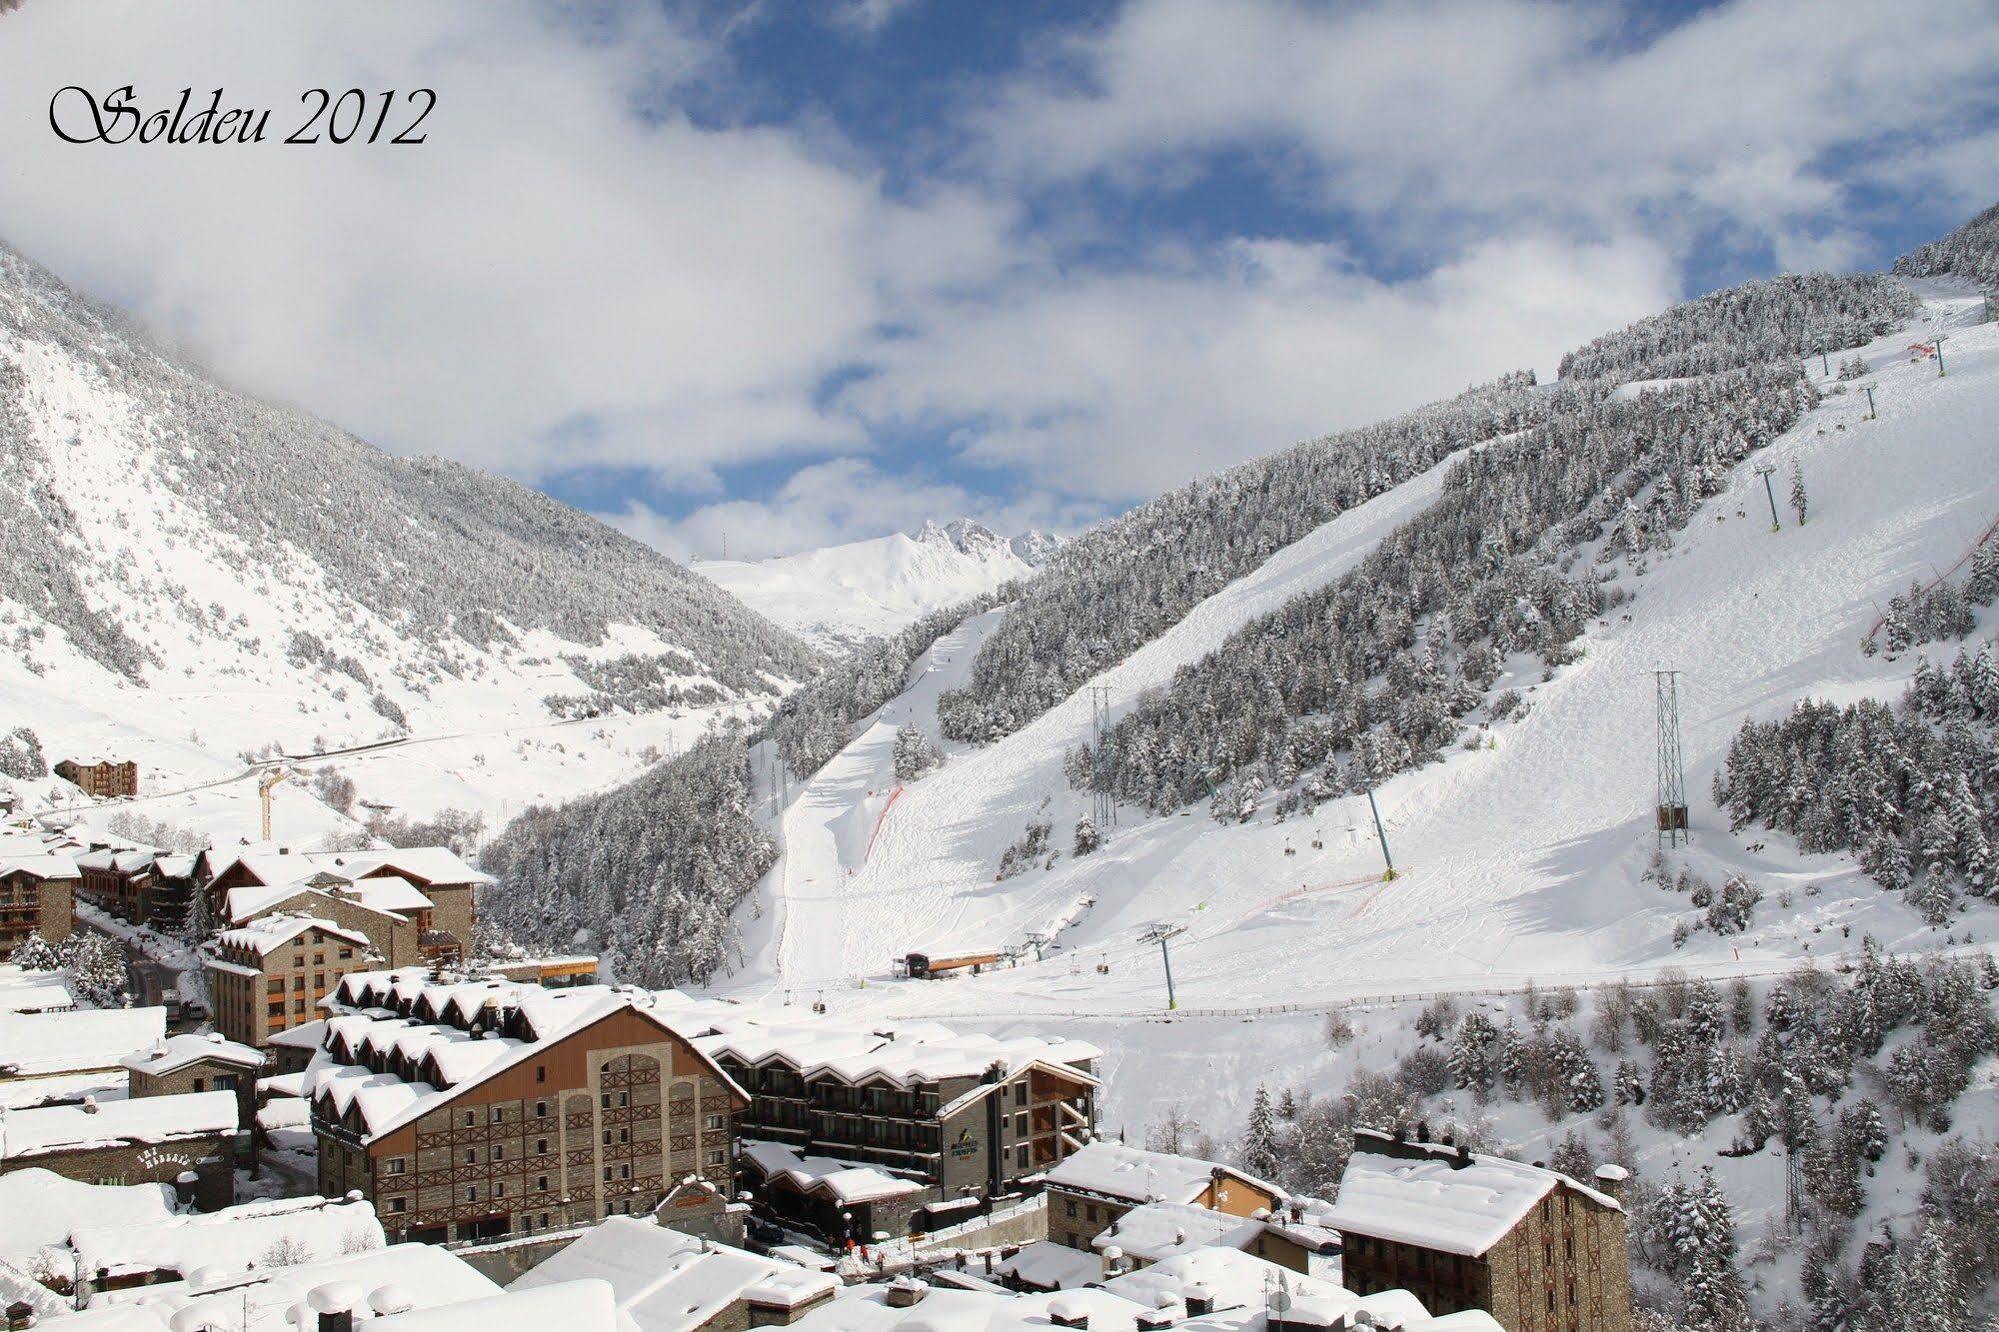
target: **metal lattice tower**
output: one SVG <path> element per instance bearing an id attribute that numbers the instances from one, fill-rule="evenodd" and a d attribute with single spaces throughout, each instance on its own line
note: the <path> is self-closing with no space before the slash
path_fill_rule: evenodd
<path id="1" fill-rule="evenodd" d="M 1656 824 L 1662 843 L 1670 847 L 1690 840 L 1677 695 L 1677 670 L 1655 670 L 1657 722 Z"/>
<path id="2" fill-rule="evenodd" d="M 1091 686 L 1093 713 L 1092 761 L 1091 784 L 1093 795 L 1092 819 L 1101 834 L 1116 826 L 1116 803 L 1111 790 L 1111 784 L 1104 744 L 1106 734 L 1110 726 L 1110 690 L 1108 686 Z"/>

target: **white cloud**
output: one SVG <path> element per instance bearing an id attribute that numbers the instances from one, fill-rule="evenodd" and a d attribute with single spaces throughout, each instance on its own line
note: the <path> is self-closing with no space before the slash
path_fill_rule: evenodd
<path id="1" fill-rule="evenodd" d="M 1290 0 L 1246 0 L 1220 7 L 1194 0 L 1133 0 L 1112 23 L 1071 40 L 993 101 L 985 120 L 994 162 L 1008 174 L 1044 181 L 1096 174 L 1137 186 L 1210 150 L 1241 151 L 1277 139 L 1301 154 L 1297 185 L 1374 223 L 1386 240 L 1489 233 L 1495 219 L 1620 228 L 1642 214 L 1666 232 L 1721 218 L 1775 241 L 1836 205 L 1841 182 L 1893 162 L 1878 146 L 1953 134 L 1952 103 L 1988 95 L 1999 48 L 1999 8 L 1989 0 L 1925 8 L 1920 19 L 1872 0 L 1820 0 L 1806 13 L 1789 0 L 1741 0 L 1709 9 L 1648 42 L 1625 31 L 1631 11 L 1609 4 L 1558 6 L 1519 0 L 1443 0 L 1327 7 Z M 1825 161 L 1837 149 L 1857 158 L 1840 169 Z"/>
<path id="2" fill-rule="evenodd" d="M 709 46 L 634 5 L 611 10 L 596 29 L 566 26 L 532 3 L 165 6 L 134 0 L 63 0 L 10 15 L 0 50 L 0 116 L 18 132 L 0 180 L 0 215 L 19 246 L 187 338 L 234 378 L 310 405 L 392 448 L 436 451 L 533 476 L 548 464 L 643 461 L 676 474 L 791 448 L 858 445 L 853 426 L 816 412 L 812 396 L 825 374 L 851 357 L 880 315 L 889 259 L 874 239 L 886 229 L 921 235 L 919 211 L 886 204 L 868 175 L 824 162 L 782 130 L 701 128 L 675 112 L 643 117 L 635 101 L 703 77 L 719 59 Z M 44 130 L 48 96 L 64 82 L 105 90 L 131 82 L 145 105 L 161 105 L 181 86 L 225 88 L 231 102 L 274 107 L 273 138 L 290 132 L 304 87 L 436 88 L 426 145 L 70 146 Z M 586 415 L 602 427 L 551 446 L 543 436 Z M 977 236 L 962 200 L 952 205 L 952 232 Z"/>
<path id="3" fill-rule="evenodd" d="M 869 35 L 878 32 L 913 7 L 917 0 L 840 0 L 831 11 L 838 23 L 851 29 Z"/>
<path id="4" fill-rule="evenodd" d="M 969 516 L 1008 536 L 1033 528 L 1069 533 L 1103 518 L 1103 510 L 1086 504 L 1065 503 L 1041 494 L 1001 505 L 953 484 L 885 474 L 863 459 L 843 458 L 801 467 L 768 500 L 732 500 L 709 505 L 680 518 L 665 516 L 634 500 L 624 511 L 597 516 L 676 558 L 721 559 L 726 544 L 728 558 L 754 560 L 801 550 L 847 543 L 917 526 L 925 520 Z"/>
<path id="5" fill-rule="evenodd" d="M 1351 268 L 1337 247 L 1274 242 L 1236 244 L 1214 262 L 1127 275 L 1080 276 L 1052 270 L 1011 284 L 988 299 L 940 306 L 914 334 L 880 350 L 881 373 L 849 387 L 840 404 L 864 421 L 904 426 L 968 421 L 959 442 L 978 461 L 1019 469 L 1043 485 L 1114 501 L 1148 495 L 1193 476 L 1346 425 L 1363 423 L 1521 367 L 1550 372 L 1564 349 L 1662 306 L 1674 288 L 1673 265 L 1663 248 L 1638 240 L 1580 247 L 1553 238 L 1523 237 L 1488 243 L 1416 280 L 1387 284 Z"/>

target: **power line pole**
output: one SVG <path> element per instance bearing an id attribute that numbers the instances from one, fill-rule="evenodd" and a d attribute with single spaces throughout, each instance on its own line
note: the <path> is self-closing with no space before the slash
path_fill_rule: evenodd
<path id="1" fill-rule="evenodd" d="M 1674 846 L 1690 840 L 1677 697 L 1677 670 L 1657 670 L 1655 674 L 1657 725 L 1656 820 L 1658 833 L 1665 845 Z"/>
<path id="2" fill-rule="evenodd" d="M 1875 404 L 1873 387 L 1870 385 L 1864 388 L 1869 404 L 1868 415 L 1866 419 L 1871 420 L 1877 419 L 1877 414 Z"/>
<path id="3" fill-rule="evenodd" d="M 1782 531 L 1774 498 L 1774 491 L 1771 480 L 1775 468 L 1773 464 L 1760 463 L 1755 466 L 1756 473 L 1764 479 L 1772 520 L 1772 532 Z"/>
<path id="4" fill-rule="evenodd" d="M 1944 344 L 1947 335 L 1941 332 L 1936 335 L 1934 343 L 1938 368 L 1938 377 L 1945 377 L 1944 350 Z"/>
<path id="5" fill-rule="evenodd" d="M 1091 781 L 1093 796 L 1093 820 L 1100 833 L 1116 826 L 1116 802 L 1110 788 L 1109 767 L 1104 745 L 1105 737 L 1110 725 L 1110 688 L 1106 686 L 1090 686 L 1093 711 L 1092 772 Z"/>
<path id="6" fill-rule="evenodd" d="M 1161 949 L 1164 973 L 1167 990 L 1169 1010 L 1177 1009 L 1177 1001 L 1171 969 L 1168 940 L 1184 931 L 1184 926 L 1160 923 L 1152 926 L 1141 936 L 1141 942 L 1157 942 Z"/>

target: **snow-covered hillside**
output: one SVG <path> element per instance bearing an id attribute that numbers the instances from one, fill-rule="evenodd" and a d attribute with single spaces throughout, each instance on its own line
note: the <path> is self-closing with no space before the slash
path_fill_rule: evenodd
<path id="1" fill-rule="evenodd" d="M 1495 683 L 1519 688 L 1531 708 L 1486 732 L 1484 746 L 1394 777 L 1377 792 L 1400 878 L 1386 883 L 1365 798 L 1346 797 L 1304 817 L 1219 825 L 1201 808 L 1161 819 L 1132 812 L 1093 856 L 1070 855 L 1070 830 L 1090 802 L 1064 779 L 1063 756 L 1092 735 L 1087 687 L 1012 737 L 982 748 L 948 747 L 945 765 L 899 791 L 885 768 L 884 735 L 908 720 L 935 731 L 934 697 L 955 678 L 991 616 L 973 622 L 845 752 L 792 794 L 784 859 L 766 882 L 758 939 L 736 990 L 820 990 L 835 1007 L 1071 1027 L 1110 1048 L 1114 1120 L 1142 1124 L 1187 1087 L 1174 1068 L 1305 1069 L 1315 1017 L 1259 1019 L 1255 1036 L 1231 1016 L 1156 1027 L 1165 997 L 1159 950 L 1137 937 L 1153 921 L 1184 926 L 1171 957 L 1180 1005 L 1196 1011 L 1331 1007 L 1363 996 L 1652 974 L 1669 964 L 1715 973 L 1778 973 L 1802 957 L 1848 953 L 1866 933 L 1897 949 L 1926 949 L 1991 933 L 1982 905 L 1951 927 L 1933 928 L 1858 873 L 1847 856 L 1801 856 L 1780 835 L 1730 832 L 1708 789 L 1729 741 L 1745 719 L 1781 716 L 1799 697 L 1892 697 L 1909 681 L 1918 657 L 1863 656 L 1859 643 L 1889 596 L 1954 564 L 1999 511 L 1999 323 L 1983 325 L 1981 297 L 1932 284 L 1922 321 L 1950 329 L 1947 378 L 1931 360 L 1906 360 L 1907 334 L 1891 334 L 1859 350 L 1869 372 L 1731 472 L 1665 556 L 1630 583 L 1634 599 L 1587 629 L 1580 659 L 1542 679 L 1539 665 Z M 1109 688 L 1113 718 L 1260 611 L 1338 574 L 1439 493 L 1442 466 L 1329 523 L 1221 592 L 1093 684 Z M 1654 670 L 1677 669 L 1695 841 L 1685 861 L 1714 881 L 1739 870 L 1761 886 L 1765 898 L 1748 933 L 1674 940 L 1687 900 L 1643 880 L 1654 845 Z M 1045 960 L 947 982 L 890 981 L 890 958 L 906 951 L 1016 947 L 1032 932 L 1058 935 Z M 1758 465 L 1798 463 L 1811 489 L 1810 522 L 1773 533 Z M 996 881 L 1001 854 L 1037 816 L 1051 822 L 1054 866 Z M 1880 417 L 1865 420 L 1870 385 Z"/>
<path id="2" fill-rule="evenodd" d="M 817 664 L 797 640 L 640 544 L 521 486 L 440 461 L 395 459 L 302 413 L 243 397 L 154 345 L 122 316 L 72 292 L 33 264 L 0 246 L 0 723 L 33 727 L 49 760 L 96 753 L 136 759 L 147 817 L 256 832 L 255 784 L 242 779 L 246 754 L 307 754 L 391 741 L 390 747 L 332 760 L 368 799 L 420 814 L 455 805 L 498 819 L 521 805 L 603 787 L 638 772 L 651 756 L 694 738 L 714 714 L 761 711 Z M 293 785 L 279 799 L 280 834 L 309 839 L 345 822 Z"/>
<path id="3" fill-rule="evenodd" d="M 1032 575 L 1060 545 L 1058 538 L 1034 530 L 1006 539 L 975 521 L 960 519 L 942 525 L 932 521 L 906 532 L 759 561 L 699 561 L 692 567 L 699 573 L 767 617 L 827 651 L 842 651 L 867 638 L 892 633 L 929 612 Z"/>

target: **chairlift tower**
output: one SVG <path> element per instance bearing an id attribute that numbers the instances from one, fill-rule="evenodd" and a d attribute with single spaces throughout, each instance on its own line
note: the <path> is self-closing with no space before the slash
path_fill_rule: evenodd
<path id="1" fill-rule="evenodd" d="M 1108 686 L 1090 686 L 1093 711 L 1093 731 L 1091 785 L 1093 797 L 1092 819 L 1101 834 L 1116 826 L 1116 802 L 1112 792 L 1108 762 L 1104 745 L 1106 735 L 1110 727 L 1110 690 Z"/>
<path id="2" fill-rule="evenodd" d="M 1161 949 L 1165 980 L 1167 988 L 1169 1010 L 1177 1009 L 1177 1001 L 1170 964 L 1168 941 L 1184 931 L 1185 926 L 1161 922 L 1150 927 L 1140 937 L 1140 942 L 1157 942 Z"/>
<path id="3" fill-rule="evenodd" d="M 1656 824 L 1662 845 L 1675 846 L 1690 840 L 1677 695 L 1677 670 L 1657 670 L 1655 674 L 1657 729 Z"/>

